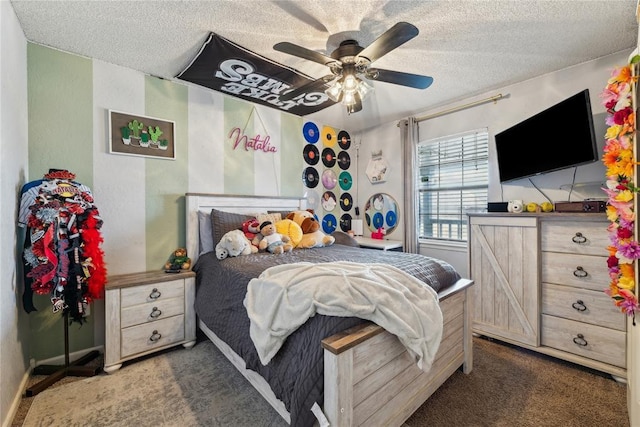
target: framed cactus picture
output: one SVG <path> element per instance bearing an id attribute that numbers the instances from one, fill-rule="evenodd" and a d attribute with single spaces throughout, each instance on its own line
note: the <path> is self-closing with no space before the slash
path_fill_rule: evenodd
<path id="1" fill-rule="evenodd" d="M 117 111 L 109 110 L 109 153 L 116 154 L 149 157 L 171 160 L 175 160 L 176 156 L 175 137 L 175 122 L 153 117 L 135 115 Z"/>

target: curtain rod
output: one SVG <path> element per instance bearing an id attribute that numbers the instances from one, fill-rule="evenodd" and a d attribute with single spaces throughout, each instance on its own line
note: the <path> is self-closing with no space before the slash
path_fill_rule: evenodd
<path id="1" fill-rule="evenodd" d="M 448 114 L 454 112 L 489 102 L 496 102 L 502 99 L 507 96 L 501 94 L 497 94 L 488 98 L 476 101 L 463 105 L 439 112 L 433 114 L 420 117 L 416 117 L 415 122 L 421 122 L 433 118 Z"/>

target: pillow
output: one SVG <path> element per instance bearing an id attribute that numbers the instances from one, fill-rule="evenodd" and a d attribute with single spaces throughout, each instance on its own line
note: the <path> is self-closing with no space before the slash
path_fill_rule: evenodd
<path id="1" fill-rule="evenodd" d="M 265 221 L 269 221 L 273 224 L 275 224 L 282 219 L 282 217 L 280 213 L 261 213 L 257 215 L 257 217 L 258 223 L 261 224 Z"/>
<path id="2" fill-rule="evenodd" d="M 284 211 L 274 210 L 268 210 L 267 213 L 270 214 L 279 214 L 281 218 L 286 218 L 286 216 L 292 211 L 288 210 Z"/>
<path id="3" fill-rule="evenodd" d="M 335 244 L 339 244 L 347 246 L 358 247 L 359 247 L 359 245 L 357 241 L 352 237 L 346 233 L 337 230 L 332 233 L 332 234 L 335 238 Z"/>
<path id="4" fill-rule="evenodd" d="M 296 223 L 292 220 L 288 219 L 283 219 L 275 223 L 276 231 L 281 234 L 289 237 L 291 245 L 295 248 L 299 244 L 302 239 L 303 235 L 301 227 Z"/>
<path id="5" fill-rule="evenodd" d="M 257 217 L 251 214 L 242 214 L 217 210 L 214 208 L 211 212 L 212 236 L 212 241 L 217 243 L 229 231 L 237 229 L 242 229 L 242 223 L 246 221 Z"/>
<path id="6" fill-rule="evenodd" d="M 214 247 L 211 217 L 211 213 L 203 211 L 198 211 L 199 237 L 199 254 L 201 254 L 212 251 Z"/>

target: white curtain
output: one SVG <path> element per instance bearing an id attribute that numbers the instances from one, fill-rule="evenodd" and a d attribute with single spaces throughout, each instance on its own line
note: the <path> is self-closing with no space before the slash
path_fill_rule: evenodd
<path id="1" fill-rule="evenodd" d="M 399 126 L 401 134 L 401 144 L 403 163 L 403 181 L 405 207 L 403 211 L 404 227 L 404 251 L 410 253 L 418 253 L 419 249 L 417 231 L 417 218 L 418 194 L 416 190 L 416 152 L 419 139 L 418 123 L 413 116 L 399 122 Z"/>

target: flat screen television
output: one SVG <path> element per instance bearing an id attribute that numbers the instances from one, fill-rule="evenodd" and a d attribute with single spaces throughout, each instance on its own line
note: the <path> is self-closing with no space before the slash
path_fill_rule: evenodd
<path id="1" fill-rule="evenodd" d="M 506 182 L 590 163 L 599 159 L 590 101 L 589 90 L 586 89 L 495 135 L 495 140 L 500 182 Z"/>

